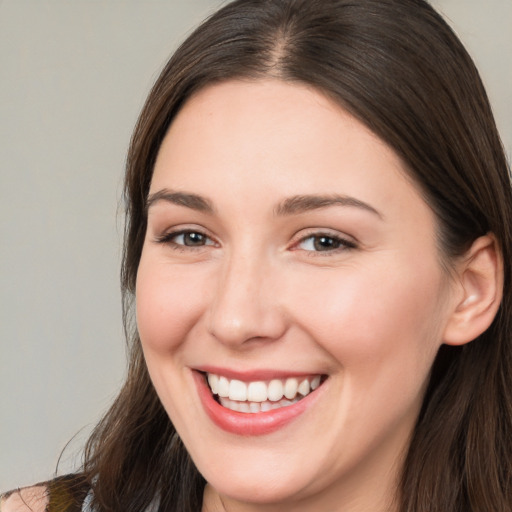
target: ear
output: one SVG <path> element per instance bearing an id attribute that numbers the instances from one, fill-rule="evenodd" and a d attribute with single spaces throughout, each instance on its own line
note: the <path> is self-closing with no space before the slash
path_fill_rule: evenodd
<path id="1" fill-rule="evenodd" d="M 454 294 L 454 300 L 453 311 L 445 328 L 443 340 L 446 345 L 463 345 L 475 339 L 490 326 L 496 315 L 502 298 L 503 288 L 503 264 L 501 252 L 498 247 L 495 237 L 490 233 L 475 240 L 469 250 L 456 264 L 456 285 L 458 292 Z"/>

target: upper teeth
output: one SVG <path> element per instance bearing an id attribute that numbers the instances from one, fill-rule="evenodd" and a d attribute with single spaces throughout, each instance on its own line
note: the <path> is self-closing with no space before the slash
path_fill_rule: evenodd
<path id="1" fill-rule="evenodd" d="M 269 381 L 259 381 L 245 382 L 234 379 L 230 380 L 223 376 L 210 373 L 208 375 L 208 382 L 212 392 L 220 397 L 227 398 L 238 401 L 263 402 L 268 400 L 274 402 L 281 400 L 284 397 L 289 400 L 294 399 L 298 393 L 303 396 L 308 395 L 311 391 L 316 389 L 320 384 L 321 376 L 319 375 L 313 377 L 303 378 L 274 379 Z"/>

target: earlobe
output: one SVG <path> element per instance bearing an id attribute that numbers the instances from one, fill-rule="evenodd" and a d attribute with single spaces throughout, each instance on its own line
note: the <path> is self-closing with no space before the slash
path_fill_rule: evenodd
<path id="1" fill-rule="evenodd" d="M 497 314 L 502 297 L 503 289 L 503 267 L 502 256 L 494 235 L 488 234 L 475 240 L 470 248 L 457 264 L 456 277 L 459 293 L 454 297 L 453 310 L 445 329 L 443 340 L 446 345 L 462 345 L 475 339 L 489 327 Z"/>

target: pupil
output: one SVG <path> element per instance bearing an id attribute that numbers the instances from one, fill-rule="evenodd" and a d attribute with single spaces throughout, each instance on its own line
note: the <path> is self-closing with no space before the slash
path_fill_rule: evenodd
<path id="1" fill-rule="evenodd" d="M 330 237 L 321 236 L 323 237 L 318 237 L 315 239 L 314 244 L 315 250 L 320 251 L 324 251 L 338 248 L 340 244 L 339 243 L 338 241 Z"/>
<path id="2" fill-rule="evenodd" d="M 186 233 L 184 239 L 185 245 L 189 246 L 193 246 L 204 245 L 204 237 L 202 234 L 198 233 L 190 232 L 192 233 Z"/>

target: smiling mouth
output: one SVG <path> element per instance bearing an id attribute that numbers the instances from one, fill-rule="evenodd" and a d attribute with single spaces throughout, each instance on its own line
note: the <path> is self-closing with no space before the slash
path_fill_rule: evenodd
<path id="1" fill-rule="evenodd" d="M 327 378 L 323 375 L 314 375 L 306 377 L 292 377 L 284 379 L 274 379 L 267 381 L 256 381 L 246 382 L 211 373 L 205 373 L 206 379 L 209 387 L 216 401 L 224 407 L 233 411 L 245 413 L 256 413 L 265 412 L 293 405 L 316 390 Z"/>

